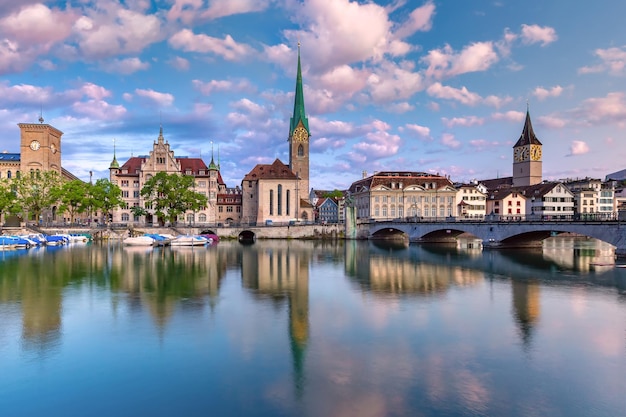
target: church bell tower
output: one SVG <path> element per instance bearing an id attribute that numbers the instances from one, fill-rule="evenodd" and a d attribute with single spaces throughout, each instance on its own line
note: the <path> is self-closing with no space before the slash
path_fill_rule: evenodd
<path id="1" fill-rule="evenodd" d="M 525 122 L 521 136 L 513 147 L 513 186 L 528 186 L 538 184 L 542 182 L 542 144 L 538 139 L 534 133 L 528 109 L 527 110 Z"/>
<path id="2" fill-rule="evenodd" d="M 298 53 L 297 74 L 294 103 L 294 109 L 293 114 L 290 120 L 289 137 L 289 168 L 299 177 L 298 192 L 299 198 L 308 200 L 309 188 L 309 146 L 310 132 L 305 110 L 303 92 L 300 55 L 300 43 L 298 43 Z"/>

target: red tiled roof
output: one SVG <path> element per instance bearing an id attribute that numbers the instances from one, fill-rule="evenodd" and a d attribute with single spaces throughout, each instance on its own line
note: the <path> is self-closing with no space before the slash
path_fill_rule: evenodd
<path id="1" fill-rule="evenodd" d="M 267 164 L 258 164 L 244 177 L 243 181 L 255 181 L 261 179 L 285 179 L 296 180 L 297 176 L 292 172 L 288 165 L 286 165 L 277 158 L 271 165 Z"/>

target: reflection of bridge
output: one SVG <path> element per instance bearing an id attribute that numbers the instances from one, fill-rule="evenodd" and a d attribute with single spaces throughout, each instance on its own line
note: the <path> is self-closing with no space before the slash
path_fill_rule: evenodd
<path id="1" fill-rule="evenodd" d="M 358 225 L 358 235 L 363 238 L 380 239 L 392 238 L 399 236 L 408 237 L 409 241 L 419 243 L 452 241 L 460 235 L 467 234 L 474 236 L 482 241 L 484 248 L 524 247 L 535 246 L 548 237 L 566 233 L 571 233 L 595 238 L 615 246 L 617 255 L 626 256 L 626 225 L 618 221 L 591 222 L 579 221 L 537 221 L 515 222 L 489 222 L 484 222 L 378 222 Z"/>

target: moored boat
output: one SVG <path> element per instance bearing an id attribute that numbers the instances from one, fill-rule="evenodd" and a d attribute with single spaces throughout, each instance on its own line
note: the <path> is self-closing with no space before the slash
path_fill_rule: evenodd
<path id="1" fill-rule="evenodd" d="M 124 239 L 123 241 L 123 245 L 132 246 L 154 246 L 155 244 L 155 239 L 149 236 L 143 235 L 145 236 L 129 237 Z"/>
<path id="2" fill-rule="evenodd" d="M 194 235 L 183 235 L 177 236 L 171 240 L 171 246 L 203 246 L 210 242 L 207 239 L 200 236 Z"/>

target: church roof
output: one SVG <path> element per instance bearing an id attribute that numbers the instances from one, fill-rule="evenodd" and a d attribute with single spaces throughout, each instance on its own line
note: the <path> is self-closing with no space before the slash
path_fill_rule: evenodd
<path id="1" fill-rule="evenodd" d="M 517 147 L 534 144 L 535 145 L 543 145 L 538 139 L 534 133 L 529 113 L 529 111 L 527 110 L 525 122 L 522 133 L 520 137 L 514 146 Z"/>
<path id="2" fill-rule="evenodd" d="M 297 76 L 295 93 L 294 104 L 294 108 L 293 115 L 290 120 L 290 125 L 289 136 L 291 136 L 294 130 L 298 125 L 301 121 L 304 127 L 310 135 L 310 132 L 308 122 L 305 111 L 303 91 L 302 80 L 301 68 L 300 53 L 300 45 L 298 42 L 298 53 Z"/>
<path id="3" fill-rule="evenodd" d="M 21 159 L 21 154 L 19 153 L 10 153 L 2 152 L 4 153 L 0 153 L 0 161 L 20 161 Z"/>
<path id="4" fill-rule="evenodd" d="M 278 159 L 277 159 L 271 164 L 258 164 L 244 177 L 243 181 L 254 181 L 262 179 L 284 179 L 297 180 L 297 177 L 290 168 Z"/>
<path id="5" fill-rule="evenodd" d="M 176 160 L 180 163 L 181 169 L 181 174 L 191 170 L 192 175 L 199 175 L 199 171 L 205 171 L 204 175 L 208 175 L 208 168 L 203 160 L 199 158 L 177 157 Z M 127 170 L 127 174 L 118 171 L 118 176 L 136 176 L 141 169 L 141 165 L 147 158 L 147 156 L 130 157 L 119 169 L 122 171 Z M 220 172 L 218 175 L 218 181 L 221 185 L 224 183 Z"/>

